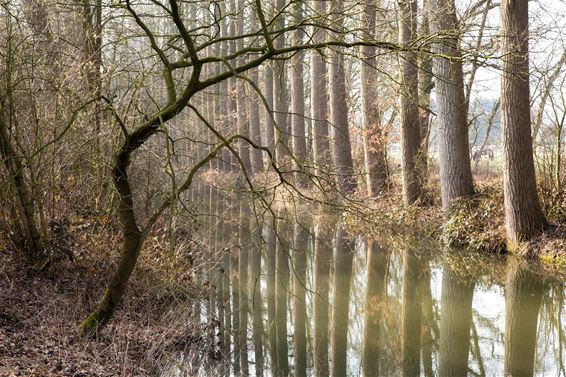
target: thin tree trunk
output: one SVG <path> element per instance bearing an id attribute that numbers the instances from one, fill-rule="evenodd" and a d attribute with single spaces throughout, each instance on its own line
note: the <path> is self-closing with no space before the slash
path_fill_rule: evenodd
<path id="1" fill-rule="evenodd" d="M 8 132 L 7 125 L 2 118 L 2 114 L 0 114 L 0 156 L 1 156 L 17 196 L 15 210 L 18 216 L 17 222 L 20 233 L 19 236 L 24 243 L 24 249 L 32 260 L 42 259 L 44 250 L 43 240 L 35 219 L 34 201 L 26 180 L 23 164 L 21 163 L 22 157 L 18 153 L 12 144 Z"/>
<path id="2" fill-rule="evenodd" d="M 302 166 L 307 162 L 307 149 L 305 133 L 305 97 L 303 77 L 304 73 L 304 53 L 300 50 L 291 57 L 291 87 L 292 129 L 293 153 L 299 164 Z M 295 22 L 298 24 L 303 21 L 303 5 L 300 1 L 295 4 L 294 11 Z M 305 172 L 301 171 L 300 167 L 296 166 L 295 178 L 297 182 L 301 187 L 305 187 L 307 183 L 306 179 Z M 293 32 L 293 45 L 299 45 L 303 44 L 304 34 L 303 28 L 299 28 Z"/>
<path id="3" fill-rule="evenodd" d="M 265 228 L 266 268 L 267 292 L 267 333 L 269 341 L 269 354 L 271 367 L 273 371 L 273 375 L 276 375 L 277 361 L 277 344 L 276 321 L 276 238 L 275 231 L 272 226 L 266 224 Z"/>
<path id="4" fill-rule="evenodd" d="M 514 1 L 504 0 L 501 5 L 502 45 L 502 54 L 503 58 L 501 88 L 501 114 L 504 156 L 504 181 L 505 221 L 507 233 L 508 247 L 515 250 L 521 242 L 529 240 L 546 226 L 547 222 L 541 210 L 537 193 L 532 143 L 530 115 L 529 88 L 528 35 L 528 0 L 520 0 Z"/>
<path id="5" fill-rule="evenodd" d="M 419 108 L 420 149 L 419 157 L 422 168 L 422 174 L 423 186 L 428 176 L 428 156 L 430 125 L 431 99 L 431 93 L 434 87 L 433 78 L 433 64 L 432 55 L 425 53 L 419 53 L 419 70 L 418 74 L 419 84 L 418 92 Z M 427 38 L 430 34 L 430 0 L 423 0 L 421 19 L 419 34 L 419 38 Z"/>
<path id="6" fill-rule="evenodd" d="M 258 145 L 262 145 L 261 131 L 260 122 L 259 99 L 257 95 L 253 94 L 249 101 L 249 117 L 250 137 L 253 142 Z M 253 148 L 250 150 L 251 162 L 251 166 L 253 174 L 257 174 L 263 170 L 263 158 L 262 151 L 258 149 Z M 250 72 L 250 80 L 257 85 L 259 84 L 259 77 L 258 68 L 253 68 Z"/>
<path id="7" fill-rule="evenodd" d="M 327 179 L 327 175 L 331 167 L 331 158 L 329 138 L 328 115 L 328 102 L 327 71 L 326 63 L 322 54 L 318 51 L 313 51 L 310 53 L 311 71 L 311 109 L 313 129 L 313 155 L 315 170 L 315 174 L 320 178 Z M 322 26 L 318 29 L 313 30 L 313 34 L 312 38 L 314 43 L 323 43 L 326 39 L 326 31 Z M 327 6 L 325 1 L 314 1 L 313 8 L 320 15 L 325 15 Z M 318 22 L 324 22 L 323 18 Z"/>
<path id="8" fill-rule="evenodd" d="M 459 24 L 457 20 L 454 0 L 431 0 L 431 15 L 434 15 L 432 26 L 433 32 L 441 35 L 440 40 L 434 44 L 434 50 L 437 54 L 433 59 L 433 71 L 436 78 L 436 91 L 439 149 L 440 180 L 443 211 L 447 214 L 450 212 L 450 203 L 457 198 L 470 196 L 474 193 L 471 168 L 468 137 L 466 106 L 461 55 L 458 38 L 455 34 Z"/>
<path id="9" fill-rule="evenodd" d="M 278 60 L 273 62 L 273 95 L 276 127 L 277 127 L 275 136 L 276 142 L 276 151 L 277 161 L 280 166 L 286 165 L 289 158 L 288 152 L 289 144 L 289 128 L 287 122 L 288 110 L 287 71 L 284 60 Z M 275 26 L 275 30 L 282 30 L 285 26 L 285 18 L 282 12 L 276 18 L 274 22 Z M 273 41 L 276 48 L 282 48 L 285 44 L 284 34 L 283 33 Z M 281 11 L 285 6 L 285 0 L 276 0 L 276 7 L 277 11 Z"/>

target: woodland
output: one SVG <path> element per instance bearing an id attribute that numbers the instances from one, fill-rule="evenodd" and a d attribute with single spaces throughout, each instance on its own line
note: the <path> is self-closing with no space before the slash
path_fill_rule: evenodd
<path id="1" fill-rule="evenodd" d="M 538 313 L 557 312 L 540 319 L 557 333 L 556 347 L 565 347 L 563 297 L 566 272 L 566 9 L 564 1 L 530 2 L 526 0 L 214 0 L 6 0 L 0 6 L 0 376 L 227 375 L 250 375 L 247 349 L 255 349 L 255 375 L 263 375 L 263 356 L 269 358 L 274 376 L 307 375 L 307 362 L 296 355 L 308 355 L 316 375 L 355 375 L 342 359 L 350 337 L 335 330 L 349 327 L 348 303 L 356 302 L 352 266 L 339 264 L 341 249 L 364 254 L 365 329 L 370 328 L 368 295 L 379 301 L 388 284 L 380 262 L 399 269 L 403 308 L 399 351 L 403 375 L 436 375 L 425 357 L 425 336 L 410 339 L 407 328 L 434 338 L 431 355 L 438 351 L 438 376 L 467 375 L 468 350 L 481 375 L 490 375 L 470 337 L 474 285 L 505 286 L 505 313 L 523 313 L 521 304 L 536 312 L 533 316 L 504 314 L 526 349 L 514 352 L 505 342 L 505 375 L 535 375 L 544 363 L 534 356 Z M 321 324 L 332 319 L 331 347 L 321 354 L 307 339 L 309 317 Z M 458 307 L 458 302 L 469 302 L 469 312 L 452 314 L 470 321 L 454 327 L 440 318 L 434 333 L 433 307 Z M 287 344 L 287 304 L 296 327 L 292 369 Z M 181 352 L 189 368 L 182 374 L 166 374 L 173 354 Z M 261 346 L 260 337 L 247 338 L 248 316 L 250 329 L 263 329 L 275 343 Z M 436 269 L 442 270 L 442 299 L 430 296 Z M 323 277 L 333 281 L 309 301 L 304 297 Z M 319 240 L 331 243 L 328 262 L 321 262 Z M 253 310 L 264 294 L 267 299 L 265 315 Z M 562 349 L 551 363 L 564 374 Z M 382 375 L 362 360 L 364 376 Z M 442 338 L 451 327 L 462 344 Z M 313 343 L 325 331 L 313 323 Z M 386 367 L 383 375 L 399 375 L 394 366 Z M 396 326 L 375 325 L 375 334 Z M 404 312 L 421 312 L 417 322 Z M 523 357 L 532 364 L 516 364 Z"/>

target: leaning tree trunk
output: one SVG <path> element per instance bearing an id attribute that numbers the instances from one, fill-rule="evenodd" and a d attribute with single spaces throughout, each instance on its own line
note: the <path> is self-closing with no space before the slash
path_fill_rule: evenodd
<path id="1" fill-rule="evenodd" d="M 415 52 L 409 50 L 401 53 L 400 63 L 401 67 L 400 82 L 401 86 L 400 107 L 400 122 L 402 157 L 402 175 L 403 197 L 405 205 L 411 205 L 418 201 L 422 194 L 422 171 L 419 165 L 420 135 L 418 100 L 418 76 L 417 57 Z M 417 34 L 417 3 L 413 0 L 399 0 L 399 43 L 408 46 L 415 41 Z"/>
<path id="2" fill-rule="evenodd" d="M 545 227 L 547 223 L 540 207 L 536 186 L 531 130 L 529 94 L 528 30 L 528 0 L 520 0 L 514 1 L 504 0 L 501 5 L 502 43 L 502 54 L 503 58 L 501 88 L 501 112 L 504 158 L 504 185 L 505 219 L 507 233 L 508 247 L 514 249 L 523 241 L 527 241 Z"/>
<path id="3" fill-rule="evenodd" d="M 127 171 L 130 161 L 131 148 L 132 148 L 130 140 L 134 137 L 130 136 L 126 140 L 117 156 L 112 173 L 113 181 L 119 197 L 119 203 L 118 207 L 120 220 L 122 227 L 123 239 L 122 254 L 116 271 L 112 276 L 109 284 L 97 308 L 85 319 L 81 325 L 84 332 L 89 333 L 96 331 L 107 323 L 113 314 L 117 306 L 121 301 L 124 294 L 130 277 L 137 261 L 145 236 L 142 232 L 137 223 L 134 209 L 133 198 Z"/>
<path id="4" fill-rule="evenodd" d="M 388 175 L 386 160 L 386 147 L 387 143 L 386 136 L 382 130 L 381 119 L 378 97 L 376 89 L 377 85 L 377 61 L 376 57 L 377 49 L 373 46 L 361 46 L 360 53 L 362 59 L 361 72 L 361 85 L 363 136 L 364 155 L 368 195 L 376 198 L 385 188 Z M 376 0 L 364 0 L 364 12 L 362 16 L 362 28 L 365 39 L 369 41 L 376 39 L 376 19 L 377 7 Z"/>
<path id="5" fill-rule="evenodd" d="M 436 91 L 439 151 L 440 178 L 442 205 L 443 211 L 448 214 L 450 210 L 450 203 L 457 198 L 470 196 L 474 193 L 469 149 L 467 119 L 461 54 L 457 35 L 458 25 L 454 0 L 431 0 L 432 32 L 438 34 L 439 41 L 435 43 L 433 49 L 436 54 L 433 59 L 433 71 L 436 78 Z"/>
<path id="6" fill-rule="evenodd" d="M 348 111 L 345 68 L 344 65 L 344 53 L 340 48 L 336 47 L 336 51 L 332 52 L 329 72 L 330 88 L 330 116 L 333 129 L 332 133 L 334 144 L 333 152 L 336 178 L 338 189 L 344 195 L 353 193 L 356 189 L 357 185 L 355 173 L 353 165 L 348 117 Z M 333 27 L 337 29 L 339 33 L 344 33 L 344 5 L 342 0 L 337 0 L 332 3 L 331 16 L 333 23 Z M 339 34 L 338 38 L 343 38 Z"/>

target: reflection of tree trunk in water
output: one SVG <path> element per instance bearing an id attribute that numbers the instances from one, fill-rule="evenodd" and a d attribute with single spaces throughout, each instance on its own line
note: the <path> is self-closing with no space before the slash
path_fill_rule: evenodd
<path id="1" fill-rule="evenodd" d="M 252 336 L 255 354 L 255 366 L 256 376 L 263 376 L 264 361 L 263 350 L 263 330 L 262 307 L 261 284 L 261 254 L 258 244 L 251 245 L 250 266 L 250 286 L 252 301 Z M 254 241 L 259 242 L 255 237 Z"/>
<path id="2" fill-rule="evenodd" d="M 308 244 L 308 231 L 299 224 L 295 224 L 294 231 L 294 268 L 293 281 L 294 305 L 294 333 L 295 377 L 306 377 L 306 370 L 307 366 L 306 357 L 306 291 L 305 287 L 306 283 L 306 256 Z"/>
<path id="3" fill-rule="evenodd" d="M 222 304 L 224 308 L 224 325 L 223 348 L 223 352 L 225 356 L 229 356 L 230 352 L 231 325 L 230 290 L 230 279 L 231 275 L 230 268 L 230 256 L 226 249 L 228 238 L 226 232 L 227 225 L 224 221 L 222 224 L 223 229 L 221 235 L 221 237 L 223 248 L 222 264 L 224 271 L 222 275 Z"/>
<path id="4" fill-rule="evenodd" d="M 287 314 L 288 306 L 287 297 L 289 289 L 289 275 L 288 246 L 285 240 L 282 238 L 286 236 L 286 230 L 281 229 L 284 227 L 278 226 L 278 241 L 276 244 L 276 274 L 277 278 L 276 291 L 276 326 L 277 348 L 278 375 L 286 377 L 289 373 L 288 356 L 287 331 Z"/>
<path id="5" fill-rule="evenodd" d="M 402 372 L 403 376 L 418 376 L 420 372 L 421 320 L 421 287 L 420 266 L 416 257 L 413 252 L 409 250 L 405 250 L 403 256 L 403 266 L 402 319 Z"/>
<path id="6" fill-rule="evenodd" d="M 475 282 L 471 278 L 459 276 L 453 271 L 448 263 L 445 263 L 443 271 L 441 301 L 440 338 L 439 367 L 439 377 L 466 376 L 468 371 L 468 360 L 470 341 L 470 332 L 472 316 L 472 301 Z"/>
<path id="7" fill-rule="evenodd" d="M 248 256 L 250 244 L 249 223 L 249 212 L 245 206 L 241 204 L 240 212 L 239 254 L 239 308 L 240 330 L 238 334 L 238 340 L 240 351 L 240 363 L 241 375 L 245 376 L 249 375 L 247 338 L 248 312 L 248 269 L 249 267 Z"/>
<path id="8" fill-rule="evenodd" d="M 432 360 L 433 342 L 432 331 L 432 327 L 434 323 L 433 312 L 433 303 L 430 282 L 430 267 L 428 263 L 424 264 L 423 279 L 423 284 L 421 285 L 422 303 L 422 316 L 423 314 L 422 323 L 422 356 L 424 373 L 425 377 L 433 377 L 434 375 Z"/>
<path id="9" fill-rule="evenodd" d="M 240 330 L 239 316 L 239 250 L 232 246 L 231 251 L 230 265 L 232 288 L 232 329 L 234 350 L 233 354 L 234 358 L 233 366 L 234 374 L 239 374 L 240 370 L 240 353 L 239 334 Z M 235 216 L 231 218 L 236 218 Z"/>
<path id="10" fill-rule="evenodd" d="M 328 335 L 329 307 L 328 303 L 329 285 L 330 263 L 332 256 L 332 248 L 329 246 L 330 238 L 329 234 L 323 230 L 323 226 L 316 224 L 315 231 L 315 253 L 314 262 L 315 266 L 314 287 L 314 336 L 314 361 L 315 375 L 318 377 L 325 377 L 329 375 L 328 354 Z"/>
<path id="11" fill-rule="evenodd" d="M 276 314 L 275 301 L 275 278 L 276 256 L 276 242 L 275 233 L 273 227 L 268 224 L 265 228 L 266 267 L 267 289 L 267 311 L 268 317 L 267 332 L 269 343 L 269 354 L 272 371 L 275 372 L 277 364 L 277 359 L 276 346 L 277 342 L 276 335 L 275 318 Z"/>
<path id="12" fill-rule="evenodd" d="M 335 254 L 334 285 L 333 296 L 334 300 L 332 322 L 333 322 L 332 335 L 332 359 L 333 363 L 332 376 L 346 376 L 347 366 L 347 352 L 348 316 L 348 311 L 350 291 L 350 285 L 352 273 L 353 251 L 354 248 L 353 241 L 349 239 L 342 225 L 337 226 L 335 239 L 336 245 Z"/>
<path id="13" fill-rule="evenodd" d="M 546 288 L 540 277 L 528 269 L 528 267 L 516 260 L 511 260 L 507 276 L 505 293 L 506 299 L 505 354 L 504 362 L 506 375 L 515 377 L 532 376 L 534 371 L 537 323 L 539 311 Z"/>
<path id="14" fill-rule="evenodd" d="M 369 377 L 379 376 L 379 356 L 381 348 L 380 345 L 380 321 L 382 317 L 384 304 L 383 301 L 385 293 L 385 279 L 387 267 L 387 254 L 376 241 L 367 240 L 366 279 L 366 288 L 364 310 L 365 314 L 364 323 L 364 338 L 362 364 L 364 376 Z"/>

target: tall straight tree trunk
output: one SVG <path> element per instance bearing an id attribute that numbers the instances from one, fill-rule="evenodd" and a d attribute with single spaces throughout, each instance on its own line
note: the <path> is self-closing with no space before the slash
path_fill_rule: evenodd
<path id="1" fill-rule="evenodd" d="M 307 353 L 306 319 L 306 287 L 307 265 L 308 231 L 300 224 L 295 224 L 294 229 L 294 264 L 293 285 L 294 307 L 294 316 L 293 320 L 294 326 L 294 350 L 295 360 L 294 364 L 296 377 L 306 377 L 307 373 L 307 361 L 306 357 Z"/>
<path id="2" fill-rule="evenodd" d="M 418 90 L 419 110 L 420 148 L 420 162 L 422 169 L 422 173 L 421 177 L 423 181 L 423 186 L 428 174 L 428 153 L 430 129 L 431 93 L 434 87 L 433 78 L 433 66 L 432 55 L 425 53 L 419 53 L 419 71 L 418 75 L 419 85 Z M 427 38 L 430 34 L 430 0 L 423 0 L 419 34 L 419 38 Z"/>
<path id="3" fill-rule="evenodd" d="M 403 197 L 405 205 L 411 205 L 420 199 L 422 192 L 422 172 L 419 163 L 420 137 L 420 130 L 418 110 L 418 80 L 417 57 L 415 53 L 411 51 L 401 52 L 400 61 L 401 70 L 400 77 L 401 92 L 400 101 L 400 122 L 402 157 L 402 175 Z M 410 45 L 417 38 L 417 2 L 413 0 L 399 0 L 399 43 L 403 45 Z"/>
<path id="4" fill-rule="evenodd" d="M 333 297 L 334 301 L 332 316 L 332 359 L 333 363 L 332 372 L 333 377 L 347 376 L 347 354 L 348 326 L 350 291 L 352 272 L 353 254 L 354 246 L 352 240 L 348 238 L 343 226 L 339 224 L 336 231 L 335 240 L 334 283 Z"/>
<path id="5" fill-rule="evenodd" d="M 267 62 L 264 69 L 265 99 L 267 107 L 264 114 L 265 128 L 265 144 L 269 149 L 273 154 L 275 150 L 275 131 L 274 114 L 271 113 L 274 109 L 274 84 L 272 62 Z"/>
<path id="6" fill-rule="evenodd" d="M 431 0 L 432 32 L 440 35 L 439 42 L 434 43 L 433 73 L 436 78 L 436 92 L 439 150 L 440 180 L 443 211 L 448 214 L 450 210 L 450 203 L 455 199 L 472 195 L 474 193 L 469 150 L 466 104 L 464 93 L 464 86 L 460 47 L 456 33 L 459 27 L 456 15 L 454 0 Z"/>
<path id="7" fill-rule="evenodd" d="M 259 100 L 258 96 L 253 92 L 249 101 L 249 117 L 250 137 L 253 142 L 258 145 L 262 145 L 260 119 Z M 251 168 L 253 173 L 256 174 L 263 170 L 263 156 L 261 150 L 250 147 Z M 250 80 L 259 86 L 259 75 L 258 68 L 253 68 L 250 72 Z"/>
<path id="8" fill-rule="evenodd" d="M 289 128 L 287 122 L 288 110 L 287 71 L 284 60 L 277 60 L 273 62 L 273 97 L 274 103 L 273 108 L 275 113 L 276 131 L 275 135 L 276 143 L 276 156 L 278 164 L 283 167 L 288 161 L 289 157 L 288 153 L 289 143 Z M 282 12 L 276 18 L 274 22 L 275 26 L 275 30 L 282 30 L 285 26 L 285 18 Z M 282 48 L 285 44 L 284 34 L 283 33 L 274 40 L 274 44 L 276 48 Z M 282 11 L 285 6 L 285 0 L 276 0 L 276 11 Z"/>
<path id="9" fill-rule="evenodd" d="M 310 54 L 311 76 L 311 108 L 313 131 L 313 156 L 316 175 L 321 178 L 327 179 L 327 174 L 330 170 L 331 166 L 328 119 L 328 105 L 327 66 L 322 54 L 318 51 L 312 51 Z M 322 27 L 318 28 L 314 27 L 312 39 L 314 43 L 323 43 L 326 39 L 326 30 Z M 318 15 L 325 15 L 327 6 L 325 1 L 315 1 L 312 6 Z M 324 17 L 319 22 L 325 22 Z"/>
<path id="10" fill-rule="evenodd" d="M 545 290 L 545 285 L 542 280 L 543 278 L 530 271 L 522 262 L 511 259 L 506 281 L 505 297 L 506 301 L 505 336 L 505 348 L 504 367 L 506 376 L 533 376 L 534 371 L 537 331 L 538 316 Z"/>
<path id="11" fill-rule="evenodd" d="M 388 176 L 386 157 L 386 151 L 387 141 L 382 129 L 380 107 L 377 91 L 377 60 L 376 56 L 377 50 L 375 46 L 363 46 L 359 49 L 362 61 L 361 68 L 361 84 L 363 135 L 364 156 L 368 195 L 376 198 L 384 189 Z M 376 39 L 376 24 L 377 0 L 365 0 L 363 5 L 364 9 L 361 26 L 365 39 L 369 41 Z"/>
<path id="12" fill-rule="evenodd" d="M 353 165 L 350 136 L 348 117 L 348 96 L 346 88 L 346 79 L 344 63 L 344 54 L 341 48 L 336 47 L 334 52 L 331 53 L 329 69 L 330 93 L 330 115 L 332 126 L 333 150 L 336 180 L 339 191 L 344 195 L 353 193 L 357 187 L 356 177 Z M 334 27 L 340 33 L 344 33 L 344 5 L 342 0 L 332 1 L 331 18 Z M 337 37 L 342 39 L 342 36 Z"/>
<path id="13" fill-rule="evenodd" d="M 501 4 L 502 48 L 503 63 L 501 85 L 501 114 L 504 156 L 504 185 L 505 221 L 507 233 L 508 247 L 514 250 L 522 242 L 530 239 L 544 228 L 547 223 L 539 203 L 536 186 L 536 179 L 533 156 L 529 95 L 528 28 L 528 0 L 504 0 Z"/>
<path id="14" fill-rule="evenodd" d="M 305 97 L 303 77 L 304 73 L 304 53 L 300 50 L 291 57 L 291 103 L 292 113 L 291 117 L 292 133 L 292 149 L 295 157 L 301 166 L 307 162 L 307 147 L 305 133 Z M 303 3 L 300 1 L 295 4 L 294 11 L 295 22 L 298 24 L 303 21 Z M 299 28 L 293 32 L 293 45 L 299 45 L 303 44 L 304 32 L 302 28 Z M 301 186 L 306 186 L 306 178 L 304 172 L 300 171 L 299 166 L 296 166 L 297 171 L 295 174 L 296 181 Z"/>
<path id="15" fill-rule="evenodd" d="M 248 122 L 248 101 L 247 97 L 248 93 L 244 93 L 246 88 L 242 80 L 237 80 L 236 86 L 237 88 L 237 96 L 236 100 L 237 106 L 237 114 L 238 132 L 243 135 L 249 137 L 250 133 L 250 126 Z M 250 154 L 250 147 L 247 141 L 239 141 L 239 154 L 242 161 L 243 169 L 245 169 L 248 174 L 252 174 L 252 170 Z M 236 35 L 244 35 L 244 0 L 238 0 L 236 6 L 235 12 L 237 13 L 236 28 Z M 236 48 L 239 52 L 244 48 L 245 42 L 245 38 L 239 38 L 236 44 Z M 240 66 L 244 64 L 245 59 L 242 55 L 237 61 L 237 65 Z"/>

